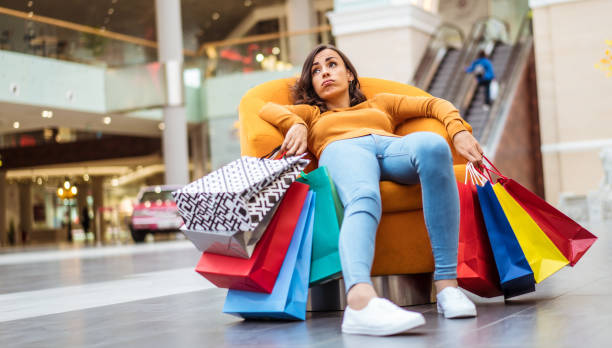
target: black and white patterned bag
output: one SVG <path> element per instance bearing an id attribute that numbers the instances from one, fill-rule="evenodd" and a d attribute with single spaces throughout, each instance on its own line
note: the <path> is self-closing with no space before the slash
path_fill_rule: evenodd
<path id="1" fill-rule="evenodd" d="M 246 258 L 250 257 L 255 245 L 265 230 L 280 201 L 291 184 L 299 175 L 309 162 L 301 156 L 288 157 L 277 160 L 265 159 L 244 156 L 172 193 L 185 224 L 182 229 L 199 250 L 209 252 Z"/>

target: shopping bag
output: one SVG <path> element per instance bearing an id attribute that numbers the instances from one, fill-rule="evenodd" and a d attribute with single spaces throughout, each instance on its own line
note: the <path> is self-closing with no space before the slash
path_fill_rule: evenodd
<path id="1" fill-rule="evenodd" d="M 326 167 L 320 167 L 307 174 L 303 172 L 297 181 L 305 183 L 309 185 L 311 190 L 316 193 L 316 203 L 313 235 L 312 258 L 310 274 L 310 285 L 316 284 L 340 277 L 342 268 L 341 266 L 338 248 L 340 229 L 344 212 L 334 184 L 329 175 Z"/>
<path id="2" fill-rule="evenodd" d="M 478 199 L 478 194 L 475 184 L 482 181 L 474 171 L 471 162 L 466 167 L 465 183 L 457 182 L 460 200 L 460 224 L 457 273 L 457 279 L 459 286 L 477 295 L 484 297 L 493 297 L 503 295 L 500 285 L 499 277 Z"/>
<path id="3" fill-rule="evenodd" d="M 514 180 L 503 177 L 498 180 L 506 190 L 521 206 L 531 217 L 554 244 L 569 261 L 571 266 L 575 265 L 592 245 L 596 241 L 597 237 L 535 194 L 531 192 Z"/>
<path id="4" fill-rule="evenodd" d="M 257 244 L 250 259 L 245 259 L 210 253 L 203 253 L 195 270 L 218 287 L 250 291 L 271 293 L 290 243 L 309 189 L 308 185 L 297 182 L 293 182 L 279 205 L 277 211 L 261 239 Z"/>
<path id="5" fill-rule="evenodd" d="M 278 160 L 264 159 L 245 156 L 174 192 L 178 210 L 185 223 L 182 230 L 200 251 L 246 258 L 251 256 L 255 246 L 269 223 L 280 200 L 291 184 L 309 162 L 298 156 L 285 158 Z"/>
<path id="6" fill-rule="evenodd" d="M 505 298 L 509 298 L 523 294 L 535 291 L 535 280 L 534 275 L 528 263 L 500 204 L 490 182 L 488 181 L 482 186 L 477 186 L 478 197 L 484 220 L 499 276 L 502 290 Z"/>
<path id="7" fill-rule="evenodd" d="M 304 320 L 306 313 L 306 305 L 308 294 L 310 265 L 312 246 L 312 237 L 315 209 L 315 193 L 310 191 L 303 207 L 289 247 L 272 292 L 269 294 L 229 289 L 222 312 L 248 318 L 277 319 L 293 319 Z"/>
<path id="8" fill-rule="evenodd" d="M 525 256 L 533 272 L 536 283 L 540 282 L 568 264 L 569 262 L 544 233 L 542 230 L 522 207 L 510 196 L 500 183 L 496 183 L 493 187 L 494 191 L 518 241 Z"/>
<path id="9" fill-rule="evenodd" d="M 490 82 L 489 91 L 489 96 L 490 100 L 495 100 L 497 97 L 499 93 L 499 84 L 497 80 L 495 79 L 494 79 Z"/>

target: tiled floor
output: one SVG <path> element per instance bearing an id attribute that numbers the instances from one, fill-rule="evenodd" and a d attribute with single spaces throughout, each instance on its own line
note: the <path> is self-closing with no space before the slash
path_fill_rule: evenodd
<path id="1" fill-rule="evenodd" d="M 502 299 L 473 298 L 478 305 L 479 316 L 475 319 L 447 320 L 437 314 L 433 305 L 411 307 L 425 314 L 428 324 L 409 334 L 384 338 L 344 335 L 340 332 L 341 312 L 311 313 L 305 322 L 248 322 L 221 313 L 225 290 L 214 288 L 192 270 L 200 255 L 187 241 L 167 242 L 126 248 L 109 248 L 80 251 L 37 251 L 17 254 L 9 253 L 0 255 L 0 347 L 278 347 L 301 346 L 324 347 L 381 347 L 607 347 L 612 346 L 612 246 L 612 222 L 586 225 L 601 238 L 575 268 L 566 268 L 539 284 L 535 293 L 522 296 L 505 303 Z"/>

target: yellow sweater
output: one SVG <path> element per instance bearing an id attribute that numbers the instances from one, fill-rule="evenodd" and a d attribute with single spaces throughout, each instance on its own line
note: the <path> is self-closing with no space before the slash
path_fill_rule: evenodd
<path id="1" fill-rule="evenodd" d="M 410 96 L 382 93 L 353 107 L 334 109 L 321 114 L 318 107 L 304 104 L 283 106 L 273 103 L 266 103 L 259 112 L 260 117 L 278 128 L 285 135 L 292 126 L 299 123 L 306 125 L 308 129 L 308 148 L 318 159 L 326 146 L 334 141 L 358 137 L 371 134 L 398 137 L 393 133 L 399 124 L 408 119 L 418 117 L 429 117 L 436 118 L 443 123 L 451 139 L 460 131 L 467 130 L 457 109 L 449 102 L 443 99 L 432 97 Z"/>

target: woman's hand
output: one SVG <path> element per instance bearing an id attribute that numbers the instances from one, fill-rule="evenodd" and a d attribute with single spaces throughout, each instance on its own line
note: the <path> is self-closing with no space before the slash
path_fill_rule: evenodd
<path id="1" fill-rule="evenodd" d="M 299 123 L 292 126 L 287 132 L 280 151 L 282 153 L 286 151 L 286 155 L 290 156 L 303 154 L 307 149 L 307 127 L 303 124 Z"/>
<path id="2" fill-rule="evenodd" d="M 476 139 L 472 135 L 469 131 L 462 131 L 454 135 L 452 140 L 455 148 L 458 153 L 466 159 L 471 162 L 476 166 L 479 167 L 482 165 L 483 151 L 480 145 Z"/>

